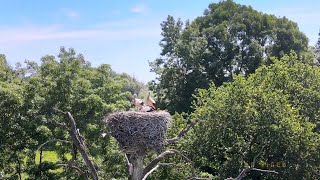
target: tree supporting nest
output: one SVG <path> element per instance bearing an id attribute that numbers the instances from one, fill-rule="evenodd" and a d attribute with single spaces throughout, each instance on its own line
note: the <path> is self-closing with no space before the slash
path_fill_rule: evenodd
<path id="1" fill-rule="evenodd" d="M 158 157 L 154 159 L 145 167 L 143 167 L 143 160 L 149 151 L 154 150 L 159 150 L 166 146 L 177 142 L 201 120 L 198 119 L 194 120 L 175 137 L 170 139 L 166 139 L 166 134 L 171 122 L 171 118 L 168 112 L 156 112 L 150 113 L 134 112 L 119 112 L 112 114 L 104 120 L 111 131 L 111 135 L 119 142 L 120 146 L 124 153 L 127 161 L 130 180 L 144 180 L 153 172 L 165 165 L 172 165 L 172 163 L 159 163 L 167 157 L 173 155 L 179 155 L 192 166 L 192 170 L 190 179 L 195 180 L 206 180 L 209 178 L 204 178 L 196 177 L 195 170 L 193 163 L 190 159 L 178 151 L 174 149 L 167 150 L 161 153 Z M 245 169 L 235 178 L 228 178 L 239 180 L 243 178 L 249 171 L 258 171 L 264 173 L 277 173 L 274 171 L 264 170 L 252 167 Z M 261 155 L 261 151 L 255 158 L 254 161 L 256 161 L 257 156 Z"/>
<path id="2" fill-rule="evenodd" d="M 184 129 L 175 137 L 171 139 L 166 139 L 166 134 L 171 122 L 171 117 L 169 113 L 165 112 L 158 112 L 146 113 L 129 111 L 131 112 L 119 112 L 112 114 L 105 119 L 106 122 L 111 131 L 111 135 L 119 142 L 122 151 L 126 153 L 126 158 L 128 165 L 130 179 L 137 180 L 145 179 L 154 171 L 164 164 L 157 164 L 168 156 L 175 154 L 182 156 L 187 162 L 191 163 L 193 171 L 191 176 L 195 177 L 195 172 L 193 166 L 193 162 L 178 151 L 173 149 L 165 151 L 152 161 L 144 169 L 143 164 L 143 160 L 149 151 L 155 150 L 157 151 L 163 148 L 163 147 L 174 143 L 181 139 L 185 134 L 199 122 L 199 120 L 195 120 L 188 127 Z"/>
<path id="3" fill-rule="evenodd" d="M 121 147 L 126 154 L 125 155 L 128 164 L 129 176 L 129 180 L 144 180 L 153 172 L 165 165 L 174 165 L 171 163 L 160 163 L 167 157 L 173 155 L 178 155 L 191 165 L 192 170 L 190 180 L 209 180 L 206 178 L 196 177 L 195 173 L 194 162 L 180 152 L 174 149 L 167 150 L 161 153 L 158 157 L 154 159 L 145 167 L 143 167 L 144 163 L 143 161 L 148 152 L 152 150 L 158 150 L 165 146 L 175 143 L 180 140 L 183 136 L 197 124 L 200 120 L 196 119 L 188 126 L 184 129 L 175 137 L 171 139 L 166 139 L 166 132 L 171 122 L 171 116 L 166 112 L 143 113 L 139 112 L 122 112 L 118 113 L 115 113 L 106 118 L 105 120 L 111 130 L 111 134 L 119 141 Z M 75 121 L 70 112 L 64 112 L 55 108 L 56 111 L 64 114 L 69 121 L 70 128 L 68 130 L 75 148 L 79 151 L 89 171 L 90 176 L 94 180 L 99 180 L 98 174 L 87 150 L 85 143 L 76 126 Z M 243 170 L 236 178 L 229 178 L 226 180 L 240 180 L 248 173 L 252 171 L 257 171 L 263 173 L 278 173 L 273 171 L 254 168 L 254 165 L 253 166 Z M 65 164 L 57 164 L 57 166 L 62 166 L 71 168 L 78 171 L 79 175 L 89 180 L 88 174 L 75 165 L 73 159 Z M 38 149 L 42 149 L 43 146 L 50 142 L 59 141 L 65 143 L 71 144 L 71 141 L 56 139 L 52 139 L 40 145 Z M 263 147 L 260 152 L 254 158 L 254 163 L 255 164 L 257 157 L 262 154 Z M 63 128 L 67 128 L 66 124 L 62 123 Z M 151 136 L 147 134 L 151 132 Z M 129 138 L 126 140 L 121 138 Z"/>

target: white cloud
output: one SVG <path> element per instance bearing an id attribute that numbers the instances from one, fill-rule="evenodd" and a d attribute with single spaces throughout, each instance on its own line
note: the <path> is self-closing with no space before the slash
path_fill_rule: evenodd
<path id="1" fill-rule="evenodd" d="M 68 11 L 66 14 L 68 17 L 73 18 L 79 17 L 79 13 L 75 11 Z"/>
<path id="2" fill-rule="evenodd" d="M 128 40 L 146 38 L 154 37 L 158 37 L 160 33 L 160 28 L 156 26 L 150 26 L 144 25 L 140 26 L 134 25 L 124 26 L 117 26 L 115 21 L 114 23 L 110 22 L 109 26 L 98 26 L 93 28 L 79 29 L 74 30 L 64 29 L 64 27 L 60 25 L 42 26 L 26 26 L 6 28 L 0 27 L 0 45 L 8 44 L 17 44 L 27 42 L 49 40 L 57 40 L 80 39 L 92 39 L 115 40 Z"/>
<path id="3" fill-rule="evenodd" d="M 111 21 L 99 24 L 99 25 L 96 26 L 100 28 L 113 29 L 125 29 L 133 27 L 154 27 L 160 29 L 160 23 L 159 23 L 161 19 L 157 20 L 159 19 L 154 20 L 154 18 L 145 18 L 141 19 L 133 18 L 129 18 L 127 19 L 115 21 Z"/>
<path id="4" fill-rule="evenodd" d="M 74 19 L 75 18 L 79 18 L 80 16 L 79 12 L 76 11 L 71 9 L 63 8 L 61 10 L 66 17 L 69 18 Z"/>
<path id="5" fill-rule="evenodd" d="M 135 6 L 131 8 L 131 12 L 139 14 L 145 13 L 147 10 L 148 9 L 146 5 L 144 4 L 139 4 L 135 5 Z"/>

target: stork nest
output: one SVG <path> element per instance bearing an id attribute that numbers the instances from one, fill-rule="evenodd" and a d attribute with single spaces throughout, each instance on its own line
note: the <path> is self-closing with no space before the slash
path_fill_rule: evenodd
<path id="1" fill-rule="evenodd" d="M 166 137 L 166 132 L 171 123 L 171 117 L 169 113 L 165 112 L 139 112 L 130 111 L 126 112 L 120 112 L 114 113 L 107 117 L 105 120 L 107 124 L 111 131 L 111 135 L 119 142 L 121 148 L 124 152 L 128 154 L 139 153 L 143 153 L 147 151 L 160 149 L 164 144 Z"/>

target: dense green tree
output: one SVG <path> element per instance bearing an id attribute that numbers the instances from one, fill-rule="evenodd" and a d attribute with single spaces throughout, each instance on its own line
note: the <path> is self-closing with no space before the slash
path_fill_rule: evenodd
<path id="1" fill-rule="evenodd" d="M 319 35 L 318 40 L 314 48 L 315 63 L 318 65 L 320 65 L 320 32 L 319 30 L 318 37 Z"/>
<path id="2" fill-rule="evenodd" d="M 7 62 L 6 57 L 4 54 L 0 54 L 0 80 L 3 81 L 10 82 L 13 78 L 14 77 L 13 70 L 9 65 Z"/>
<path id="3" fill-rule="evenodd" d="M 186 22 L 184 29 L 180 20 L 175 21 L 172 16 L 168 16 L 167 20 L 161 24 L 163 38 L 160 43 L 162 50 L 161 57 L 150 63 L 152 71 L 159 76 L 151 83 L 154 91 L 158 93 L 160 107 L 169 109 L 169 111 L 186 112 L 191 110 L 192 95 L 197 88 L 207 88 L 212 81 L 216 86 L 220 86 L 224 82 L 231 81 L 234 75 L 239 74 L 249 75 L 254 72 L 256 68 L 263 64 L 272 64 L 271 57 L 275 56 L 279 58 L 293 50 L 300 54 L 307 50 L 308 45 L 308 41 L 305 35 L 299 31 L 297 24 L 289 20 L 285 17 L 281 18 L 256 11 L 250 7 L 237 4 L 230 0 L 226 0 L 219 3 L 213 3 L 205 10 L 204 15 L 197 18 L 192 23 Z"/>
<path id="4" fill-rule="evenodd" d="M 99 159 L 105 159 L 103 163 L 99 163 L 99 167 L 105 171 L 101 175 L 102 177 L 107 176 L 110 171 L 111 167 L 108 167 L 104 164 L 113 159 L 105 158 L 105 156 L 109 157 L 108 153 L 113 151 L 107 151 L 110 144 L 110 136 L 102 140 L 101 134 L 105 128 L 102 118 L 109 113 L 118 110 L 127 110 L 130 106 L 130 97 L 131 93 L 122 90 L 125 84 L 125 79 L 118 75 L 111 69 L 109 65 L 101 65 L 96 68 L 91 67 L 81 54 L 77 55 L 73 49 L 66 50 L 65 48 L 61 48 L 58 62 L 53 56 L 47 56 L 42 59 L 42 63 L 38 74 L 34 75 L 30 80 L 30 86 L 38 86 L 38 79 L 42 81 L 38 97 L 45 99 L 38 107 L 41 107 L 39 115 L 45 115 L 44 118 L 47 122 L 43 124 L 48 127 L 52 132 L 52 137 L 62 139 L 68 138 L 67 131 L 61 130 L 61 127 L 57 126 L 55 122 L 65 122 L 65 117 L 58 114 L 52 109 L 55 108 L 65 111 L 70 111 L 73 115 L 77 122 L 77 126 L 80 130 L 80 133 L 84 136 L 91 155 Z M 53 150 L 60 152 L 61 158 L 66 152 L 70 152 L 70 146 L 66 150 L 64 145 Z"/>
<path id="5" fill-rule="evenodd" d="M 66 168 L 62 173 L 53 173 L 48 170 L 57 169 L 54 163 L 43 163 L 35 162 L 35 154 L 40 144 L 50 141 L 40 150 L 49 150 L 54 151 L 58 154 L 60 163 L 65 163 L 69 160 L 64 156 L 73 151 L 72 145 L 58 142 L 53 139 L 70 140 L 68 129 L 62 127 L 60 123 L 67 123 L 67 118 L 54 109 L 71 112 L 75 119 L 81 135 L 85 138 L 88 151 L 95 160 L 101 178 L 106 179 L 126 177 L 126 170 L 122 155 L 117 147 L 117 143 L 110 137 L 102 119 L 111 112 L 130 109 L 131 103 L 131 96 L 127 84 L 131 77 L 120 75 L 114 72 L 109 65 L 105 64 L 93 68 L 81 54 L 76 54 L 73 48 L 67 49 L 62 47 L 58 56 L 43 56 L 40 65 L 31 61 L 26 61 L 24 66 L 17 64 L 15 68 L 8 66 L 4 55 L 0 56 L 1 69 L 0 70 L 1 80 L 0 92 L 1 106 L 0 136 L 1 134 L 0 153 L 5 155 L 0 158 L 0 172 L 16 180 L 22 172 L 30 179 L 40 178 L 45 179 L 56 178 L 79 179 L 77 171 Z M 79 153 L 76 160 L 80 168 L 86 169 Z M 101 137 L 102 133 L 107 133 L 107 137 Z"/>
<path id="6" fill-rule="evenodd" d="M 270 60 L 275 64 L 258 68 L 255 73 L 246 78 L 241 75 L 235 76 L 233 82 L 226 83 L 218 88 L 213 85 L 207 90 L 200 90 L 196 98 L 195 111 L 192 116 L 203 120 L 191 135 L 180 146 L 196 164 L 199 169 L 214 175 L 219 179 L 232 176 L 233 177 L 240 173 L 242 169 L 251 165 L 255 156 L 261 153 L 257 160 L 256 167 L 266 169 L 272 169 L 279 172 L 278 176 L 264 175 L 257 173 L 250 173 L 250 178 L 295 179 L 318 179 L 320 167 L 320 126 L 319 122 L 320 108 L 320 95 L 319 91 L 320 83 L 320 68 L 300 62 L 296 54 L 291 52 L 290 56 L 285 56 L 280 60 L 274 58 Z M 279 168 L 276 163 L 280 163 Z"/>
<path id="7" fill-rule="evenodd" d="M 22 177 L 23 170 L 25 165 L 23 161 L 25 153 L 26 155 L 29 148 L 36 143 L 29 130 L 28 127 L 30 124 L 30 120 L 25 118 L 26 110 L 24 106 L 25 96 L 26 93 L 25 88 L 25 83 L 19 77 L 15 72 L 7 63 L 4 55 L 0 55 L 0 123 L 0 155 L 1 153 L 0 162 L 0 172 L 6 175 L 10 175 L 10 177 L 14 179 L 18 179 Z"/>

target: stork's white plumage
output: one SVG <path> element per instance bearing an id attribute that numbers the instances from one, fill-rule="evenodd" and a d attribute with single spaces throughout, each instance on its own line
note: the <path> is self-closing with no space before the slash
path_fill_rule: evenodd
<path id="1" fill-rule="evenodd" d="M 138 108 L 141 108 L 144 104 L 144 102 L 140 99 L 138 99 L 136 94 L 134 94 L 133 97 L 135 106 Z"/>
<path id="2" fill-rule="evenodd" d="M 151 107 L 151 108 L 155 110 L 156 108 L 156 103 L 152 97 L 151 98 L 150 93 L 149 91 L 147 98 L 147 102 L 146 100 L 147 105 Z"/>
<path id="3" fill-rule="evenodd" d="M 140 110 L 140 112 L 151 112 L 155 110 L 151 107 L 146 105 L 143 105 Z"/>

